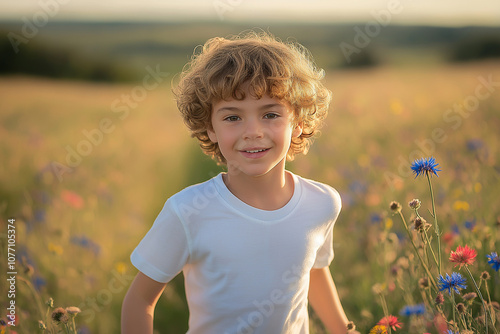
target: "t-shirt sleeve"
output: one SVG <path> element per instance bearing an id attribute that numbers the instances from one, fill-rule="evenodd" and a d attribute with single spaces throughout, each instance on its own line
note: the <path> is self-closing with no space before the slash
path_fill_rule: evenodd
<path id="1" fill-rule="evenodd" d="M 333 240 L 333 228 L 340 212 L 341 208 L 341 199 L 339 193 L 334 189 L 330 187 L 331 198 L 330 203 L 331 213 L 331 217 L 325 230 L 325 235 L 324 242 L 318 250 L 316 254 L 316 259 L 313 268 L 322 268 L 330 265 L 334 257 Z"/>
<path id="2" fill-rule="evenodd" d="M 190 255 L 189 240 L 183 223 L 176 214 L 171 200 L 167 200 L 162 210 L 154 222 L 151 228 L 132 253 L 130 258 L 133 265 L 144 274 L 154 280 L 162 283 L 166 283 L 175 277 L 182 269 L 187 262 Z"/>

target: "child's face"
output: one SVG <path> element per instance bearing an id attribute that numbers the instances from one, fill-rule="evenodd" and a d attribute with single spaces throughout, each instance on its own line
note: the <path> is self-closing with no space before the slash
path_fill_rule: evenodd
<path id="1" fill-rule="evenodd" d="M 283 166 L 293 136 L 297 137 L 301 135 L 302 128 L 293 124 L 293 112 L 288 103 L 265 95 L 261 99 L 257 99 L 246 88 L 244 100 L 219 101 L 213 105 L 211 120 L 213 129 L 208 130 L 209 137 L 213 142 L 217 142 L 222 154 L 227 161 L 228 173 L 244 173 L 250 176 L 258 176 L 266 174 L 279 164 Z"/>

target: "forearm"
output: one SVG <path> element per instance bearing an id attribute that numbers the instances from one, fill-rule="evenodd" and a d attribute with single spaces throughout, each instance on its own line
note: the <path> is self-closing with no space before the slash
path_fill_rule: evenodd
<path id="1" fill-rule="evenodd" d="M 138 333 L 151 334 L 153 333 L 153 328 L 154 310 L 157 302 L 165 287 L 165 283 L 160 283 L 153 280 L 139 272 L 130 287 L 125 297 L 122 305 L 121 322 L 121 334 L 134 334 Z"/>
<path id="2" fill-rule="evenodd" d="M 314 310 L 325 326 L 330 334 L 345 334 L 347 331 L 347 326 L 348 320 L 342 306 L 334 283 L 331 277 L 328 267 L 324 268 L 311 270 L 311 278 L 309 292 L 309 302 Z"/>
<path id="3" fill-rule="evenodd" d="M 122 306 L 121 321 L 121 334 L 133 334 L 138 333 L 153 334 L 153 328 L 154 308 L 149 305 L 144 301 L 139 298 L 132 293 L 128 293 L 125 298 Z"/>

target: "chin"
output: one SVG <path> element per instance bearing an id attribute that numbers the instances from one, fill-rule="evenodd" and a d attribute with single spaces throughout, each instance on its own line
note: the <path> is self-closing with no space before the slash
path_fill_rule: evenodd
<path id="1" fill-rule="evenodd" d="M 272 167 L 268 166 L 264 167 L 253 168 L 239 169 L 235 172 L 240 173 L 242 173 L 248 176 L 255 177 L 259 177 L 264 176 L 270 173 L 278 167 L 279 166 L 275 165 Z"/>

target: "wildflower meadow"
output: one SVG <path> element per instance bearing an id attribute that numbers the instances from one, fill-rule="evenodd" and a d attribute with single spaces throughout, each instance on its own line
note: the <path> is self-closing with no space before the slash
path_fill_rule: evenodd
<path id="1" fill-rule="evenodd" d="M 421 177 L 428 181 L 431 205 L 428 215 L 432 218 L 432 222 L 428 223 L 419 212 L 422 204 L 419 199 L 413 199 L 407 203 L 411 213 L 412 225 L 408 224 L 403 213 L 403 206 L 398 202 L 394 201 L 390 203 L 390 210 L 399 217 L 408 236 L 407 240 L 411 245 L 414 251 L 412 258 L 417 262 L 413 269 L 416 274 L 421 276 L 418 280 L 418 286 L 413 290 L 417 290 L 421 293 L 420 304 L 405 307 L 400 314 L 409 318 L 410 332 L 423 333 L 428 330 L 429 325 L 426 321 L 432 321 L 431 327 L 435 327 L 440 333 L 498 333 L 497 321 L 499 308 L 498 302 L 492 301 L 488 283 L 492 279 L 488 270 L 473 274 L 470 268 L 476 263 L 477 251 L 467 245 L 459 245 L 455 250 L 451 250 L 448 260 L 455 267 L 459 266 L 458 271 L 448 265 L 443 265 L 441 239 L 442 234 L 438 220 L 431 179 L 433 175 L 437 176 L 441 170 L 433 157 L 417 159 L 412 164 L 411 168 L 416 178 Z M 395 316 L 389 314 L 389 307 L 387 303 L 385 289 L 380 286 L 373 290 L 380 298 L 382 306 L 386 315 L 376 326 L 371 329 L 369 333 L 390 333 L 402 325 Z M 490 270 L 497 272 L 500 259 L 495 251 L 483 256 L 483 262 L 487 262 L 491 266 Z M 461 293 L 472 285 L 473 291 L 466 294 Z M 485 300 L 481 292 L 481 285 L 488 296 Z M 402 289 L 404 293 L 417 294 L 409 289 Z M 475 247 L 483 249 L 481 243 L 475 242 Z M 397 276 L 397 268 L 393 268 L 393 275 Z M 466 273 L 467 278 L 460 272 L 462 269 Z"/>
<path id="2" fill-rule="evenodd" d="M 348 318 L 350 333 L 500 333 L 500 214 L 498 195 L 500 180 L 499 132 L 500 128 L 500 64 L 497 60 L 473 63 L 407 67 L 381 66 L 373 69 L 327 70 L 326 84 L 333 93 L 332 110 L 307 156 L 299 156 L 287 167 L 300 175 L 328 183 L 341 193 L 343 208 L 334 230 L 335 257 L 330 268 Z M 221 171 L 197 146 L 183 126 L 170 90 L 174 74 L 165 74 L 162 81 L 141 90 L 141 84 L 93 83 L 13 76 L 0 78 L 0 209 L 2 231 L 0 241 L 0 292 L 0 333 L 119 333 L 121 302 L 136 272 L 128 256 L 149 228 L 167 198 L 188 185 L 208 179 Z M 155 325 L 157 333 L 185 333 L 188 316 L 181 274 L 168 284 L 156 308 Z M 311 334 L 325 333 L 316 315 L 311 311 Z"/>

